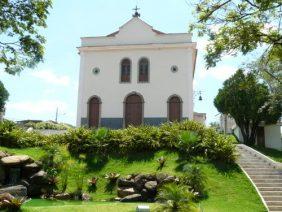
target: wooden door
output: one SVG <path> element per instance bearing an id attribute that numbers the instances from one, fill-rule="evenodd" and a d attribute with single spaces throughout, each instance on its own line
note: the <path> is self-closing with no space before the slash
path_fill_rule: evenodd
<path id="1" fill-rule="evenodd" d="M 169 118 L 168 116 L 169 121 L 173 122 L 174 121 L 178 121 L 178 123 L 181 119 L 181 101 L 179 97 L 175 96 L 174 96 L 170 98 L 168 102 L 168 114 Z"/>
<path id="2" fill-rule="evenodd" d="M 101 103 L 99 98 L 95 97 L 93 97 L 89 102 L 89 127 L 93 127 L 97 128 L 99 127 L 100 115 L 100 105 Z"/>
<path id="3" fill-rule="evenodd" d="M 139 95 L 135 94 L 132 94 L 126 98 L 125 105 L 125 127 L 127 127 L 130 125 L 137 126 L 142 124 L 143 118 L 143 103 L 142 99 Z"/>

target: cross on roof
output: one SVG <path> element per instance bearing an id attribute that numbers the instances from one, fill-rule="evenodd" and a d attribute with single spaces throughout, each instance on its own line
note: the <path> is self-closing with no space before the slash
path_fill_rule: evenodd
<path id="1" fill-rule="evenodd" d="M 140 13 L 137 11 L 141 9 L 136 6 L 133 10 L 136 12 L 133 14 L 133 17 L 140 17 Z"/>

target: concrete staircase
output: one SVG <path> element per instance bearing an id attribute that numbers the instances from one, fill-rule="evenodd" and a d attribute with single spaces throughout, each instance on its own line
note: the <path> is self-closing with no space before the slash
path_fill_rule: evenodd
<path id="1" fill-rule="evenodd" d="M 253 149 L 241 144 L 237 146 L 239 155 L 240 155 L 238 159 L 238 163 L 242 169 L 251 181 L 262 199 L 263 202 L 269 211 L 278 211 L 282 212 L 282 168 L 281 163 L 278 163 L 265 156 Z"/>

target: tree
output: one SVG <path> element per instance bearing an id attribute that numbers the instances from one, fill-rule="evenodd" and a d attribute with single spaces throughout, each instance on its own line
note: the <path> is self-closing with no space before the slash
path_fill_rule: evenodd
<path id="1" fill-rule="evenodd" d="M 211 125 L 209 126 L 213 128 L 217 131 L 220 132 L 221 130 L 220 124 L 217 122 L 212 122 L 208 125 Z"/>
<path id="2" fill-rule="evenodd" d="M 273 123 L 277 122 L 281 115 L 282 110 L 281 105 L 277 104 L 273 105 L 271 100 L 271 96 L 268 89 L 266 85 L 258 82 L 258 80 L 254 74 L 250 72 L 246 74 L 244 74 L 243 70 L 239 69 L 235 74 L 224 82 L 223 88 L 219 89 L 218 93 L 214 100 L 214 104 L 218 111 L 224 114 L 228 114 L 233 117 L 236 123 L 240 129 L 245 143 L 248 145 L 253 145 L 255 142 L 256 134 L 258 126 L 261 122 L 269 123 Z"/>
<path id="3" fill-rule="evenodd" d="M 268 55 L 270 59 L 274 57 L 280 57 L 280 63 L 282 60 L 282 39 L 281 26 L 282 18 L 281 14 L 282 10 L 282 0 L 240 0 L 236 1 L 232 0 L 197 0 L 196 7 L 197 23 L 191 25 L 190 30 L 197 30 L 199 36 L 208 35 L 210 43 L 207 47 L 207 53 L 205 57 L 207 68 L 214 67 L 224 54 L 229 54 L 236 55 L 239 51 L 244 55 L 256 49 L 263 44 L 266 48 L 264 55 Z"/>
<path id="4" fill-rule="evenodd" d="M 3 112 L 4 112 L 5 106 L 6 101 L 8 100 L 9 94 L 7 90 L 5 88 L 2 82 L 0 80 L 0 113 Z"/>
<path id="5" fill-rule="evenodd" d="M 48 14 L 48 10 L 52 5 L 52 0 L 1 0 L 0 4 L 0 64 L 3 64 L 7 73 L 12 74 L 18 73 L 26 67 L 32 68 L 39 62 L 43 60 L 44 49 L 43 45 L 45 41 L 44 37 L 37 32 L 40 27 L 46 28 L 46 19 Z"/>

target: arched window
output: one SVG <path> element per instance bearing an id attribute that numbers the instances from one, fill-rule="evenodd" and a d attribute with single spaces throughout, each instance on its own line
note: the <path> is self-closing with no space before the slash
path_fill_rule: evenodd
<path id="1" fill-rule="evenodd" d="M 131 68 L 131 63 L 130 59 L 123 59 L 121 62 L 121 77 L 120 81 L 123 82 L 130 82 Z"/>
<path id="2" fill-rule="evenodd" d="M 139 62 L 139 79 L 138 77 L 139 82 L 148 82 L 149 80 L 149 60 L 146 58 L 141 58 Z"/>

